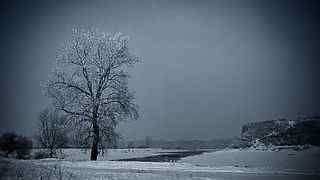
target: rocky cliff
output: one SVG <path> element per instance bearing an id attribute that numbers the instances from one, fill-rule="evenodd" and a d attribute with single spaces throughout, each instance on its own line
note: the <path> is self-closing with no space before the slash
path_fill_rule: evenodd
<path id="1" fill-rule="evenodd" d="M 251 146 L 256 144 L 261 143 L 265 145 L 302 145 L 308 144 L 313 145 L 320 146 L 320 117 L 310 117 L 306 118 L 295 120 L 282 119 L 257 122 L 245 124 L 242 128 L 241 137 L 240 139 L 242 144 L 244 144 L 247 146 Z"/>

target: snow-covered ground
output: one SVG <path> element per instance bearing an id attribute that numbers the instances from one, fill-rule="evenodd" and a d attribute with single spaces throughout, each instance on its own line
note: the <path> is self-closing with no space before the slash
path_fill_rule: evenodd
<path id="1" fill-rule="evenodd" d="M 213 167 L 209 166 L 199 166 L 188 163 L 177 163 L 155 162 L 128 162 L 106 161 L 89 162 L 85 161 L 72 162 L 68 161 L 60 161 L 60 162 L 49 160 L 48 161 L 36 162 L 42 165 L 50 166 L 59 164 L 69 171 L 74 173 L 76 177 L 81 177 L 84 179 L 93 179 L 108 178 L 112 177 L 112 179 L 141 179 L 146 178 L 152 179 L 156 178 L 163 179 L 223 179 L 233 177 L 244 177 L 248 178 L 259 177 L 282 177 L 282 179 L 297 177 L 320 177 L 319 175 L 311 173 L 290 171 L 272 171 L 259 168 L 251 168 L 228 166 Z"/>
<path id="2" fill-rule="evenodd" d="M 31 173 L 38 172 L 37 168 L 42 167 L 53 170 L 46 173 L 56 175 L 63 174 L 66 179 L 102 179 L 123 180 L 166 179 L 170 180 L 174 179 L 216 179 L 225 180 L 229 179 L 246 180 L 255 179 L 262 180 L 273 179 L 271 180 L 312 179 L 320 179 L 319 159 L 320 157 L 320 148 L 313 147 L 302 151 L 296 151 L 288 149 L 279 151 L 249 149 L 241 150 L 235 149 L 223 150 L 184 158 L 177 162 L 141 162 L 109 161 L 108 158 L 113 159 L 139 157 L 157 154 L 169 150 L 153 149 L 134 149 L 132 152 L 126 149 L 120 150 L 110 150 L 103 160 L 102 156 L 98 162 L 86 161 L 81 158 L 85 156 L 78 154 L 84 152 L 77 150 L 67 150 L 69 156 L 62 160 L 54 159 L 32 160 L 18 161 L 20 165 L 26 164 L 30 170 L 24 170 L 25 173 Z M 17 164 L 17 159 L 12 162 Z M 84 161 L 78 161 L 77 157 Z M 36 177 L 44 176 L 37 174 Z M 86 159 L 90 154 L 86 154 Z"/>
<path id="3" fill-rule="evenodd" d="M 285 172 L 289 173 L 312 174 L 320 174 L 320 147 L 313 147 L 300 151 L 296 151 L 292 149 L 283 149 L 279 151 L 275 151 L 276 148 L 264 150 L 258 149 L 232 149 L 208 153 L 204 153 L 200 155 L 196 156 L 190 156 L 182 159 L 178 162 L 186 163 L 190 163 L 199 166 L 222 167 L 236 167 L 243 168 L 250 171 L 253 169 L 258 169 L 263 172 Z"/>

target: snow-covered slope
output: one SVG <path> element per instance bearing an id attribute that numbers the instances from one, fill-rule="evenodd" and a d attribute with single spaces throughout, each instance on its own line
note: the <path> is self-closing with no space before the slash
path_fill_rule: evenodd
<path id="1" fill-rule="evenodd" d="M 262 150 L 250 148 L 248 149 L 232 149 L 213 152 L 209 153 L 205 153 L 197 156 L 193 156 L 182 158 L 179 162 L 185 163 L 189 163 L 200 166 L 223 167 L 238 167 L 248 169 L 257 168 L 262 171 L 271 172 L 285 172 L 313 173 L 320 174 L 320 147 L 313 147 L 312 148 L 306 149 L 302 151 L 296 151 L 291 148 L 280 150 L 282 151 L 266 150 Z"/>

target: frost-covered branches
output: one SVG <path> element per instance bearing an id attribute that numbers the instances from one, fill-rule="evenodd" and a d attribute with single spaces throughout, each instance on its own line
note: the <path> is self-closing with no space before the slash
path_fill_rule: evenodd
<path id="1" fill-rule="evenodd" d="M 46 86 L 48 96 L 52 98 L 56 108 L 62 111 L 68 115 L 68 119 L 84 122 L 85 120 L 90 125 L 93 132 L 88 131 L 88 136 L 99 137 L 93 138 L 100 142 L 100 136 L 104 135 L 108 128 L 115 126 L 118 123 L 110 123 L 128 119 L 138 119 L 137 105 L 133 102 L 134 98 L 133 94 L 129 91 L 127 82 L 129 75 L 125 70 L 129 67 L 133 67 L 140 59 L 130 53 L 128 47 L 128 37 L 121 34 L 108 34 L 96 30 L 74 29 L 72 39 L 65 44 L 58 52 L 57 59 L 57 66 Z"/>

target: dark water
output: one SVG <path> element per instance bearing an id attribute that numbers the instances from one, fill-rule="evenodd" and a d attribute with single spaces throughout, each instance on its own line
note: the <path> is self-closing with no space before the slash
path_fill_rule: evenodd
<path id="1" fill-rule="evenodd" d="M 116 161 L 130 161 L 149 162 L 175 162 L 181 159 L 182 158 L 189 156 L 197 155 L 201 154 L 205 152 L 210 152 L 212 151 L 198 150 L 195 150 L 191 151 L 185 151 L 167 152 L 162 152 L 161 154 L 157 155 L 148 156 L 144 157 L 132 158 L 123 159 L 113 160 Z"/>

